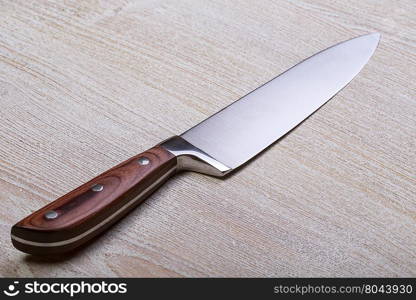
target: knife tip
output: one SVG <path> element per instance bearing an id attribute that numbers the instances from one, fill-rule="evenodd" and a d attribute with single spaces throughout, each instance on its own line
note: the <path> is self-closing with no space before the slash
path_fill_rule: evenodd
<path id="1" fill-rule="evenodd" d="M 357 37 L 357 40 L 365 41 L 363 45 L 366 45 L 367 49 L 369 49 L 371 53 L 370 57 L 374 52 L 375 50 L 378 46 L 381 38 L 381 34 L 378 32 L 372 32 L 374 33 L 370 33 Z"/>
<path id="2" fill-rule="evenodd" d="M 381 33 L 377 32 L 372 32 L 374 33 L 370 33 L 364 36 L 366 36 L 372 38 L 378 42 L 380 41 L 381 37 Z"/>

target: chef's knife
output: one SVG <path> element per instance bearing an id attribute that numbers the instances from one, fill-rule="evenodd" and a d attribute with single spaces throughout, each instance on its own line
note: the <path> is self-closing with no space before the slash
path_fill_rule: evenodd
<path id="1" fill-rule="evenodd" d="M 69 251 L 85 243 L 125 215 L 172 175 L 179 171 L 188 170 L 216 176 L 223 176 L 239 167 L 292 129 L 319 108 L 351 81 L 369 60 L 378 45 L 380 34 L 374 33 L 355 38 L 338 44 L 316 54 L 293 67 L 225 108 L 179 136 L 175 136 L 142 153 L 135 156 L 107 171 L 25 218 L 12 227 L 11 234 L 12 242 L 17 249 L 32 254 L 51 254 Z"/>

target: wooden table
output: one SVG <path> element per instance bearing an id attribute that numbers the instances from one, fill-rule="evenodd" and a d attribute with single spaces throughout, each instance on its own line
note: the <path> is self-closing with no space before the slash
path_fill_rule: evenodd
<path id="1" fill-rule="evenodd" d="M 166 277 L 235 276 L 416 276 L 416 104 L 415 100 L 416 64 L 416 5 L 415 1 L 201 1 L 35 1 L 13 0 L 0 3 L 0 234 L 1 242 L 0 271 L 2 276 L 161 276 Z M 15 250 L 10 243 L 10 227 L 23 217 L 116 164 L 193 125 L 305 58 L 337 42 L 373 31 L 382 32 L 382 41 L 371 61 L 355 79 L 331 101 L 294 131 L 226 180 L 186 172 L 171 180 L 136 210 L 89 246 L 71 255 L 58 259 L 32 257 Z"/>

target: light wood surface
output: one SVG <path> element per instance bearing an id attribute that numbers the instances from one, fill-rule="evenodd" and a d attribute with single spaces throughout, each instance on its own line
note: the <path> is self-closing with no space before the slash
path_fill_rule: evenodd
<path id="1" fill-rule="evenodd" d="M 314 276 L 416 276 L 416 85 L 416 1 L 247 1 L 38 1 L 10 0 L 0 2 L 0 235 L 1 242 L 0 271 L 1 276 Z M 337 42 L 373 31 L 383 33 L 380 46 L 366 68 L 331 101 L 294 131 L 239 171 L 224 180 L 193 173 L 184 173 L 172 179 L 123 220 L 85 249 L 59 260 L 29 256 L 14 249 L 10 241 L 10 227 L 25 216 L 120 162 L 195 124 L 301 60 Z"/>

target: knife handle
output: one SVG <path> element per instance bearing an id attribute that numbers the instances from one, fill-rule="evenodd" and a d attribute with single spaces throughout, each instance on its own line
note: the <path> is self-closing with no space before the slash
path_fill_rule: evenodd
<path id="1" fill-rule="evenodd" d="M 160 146 L 156 146 L 147 151 L 133 157 L 98 176 L 25 218 L 12 227 L 11 234 L 13 245 L 21 251 L 32 254 L 56 254 L 70 251 L 80 246 L 100 233 L 125 215 L 143 200 L 174 173 L 177 168 L 177 157 Z"/>

